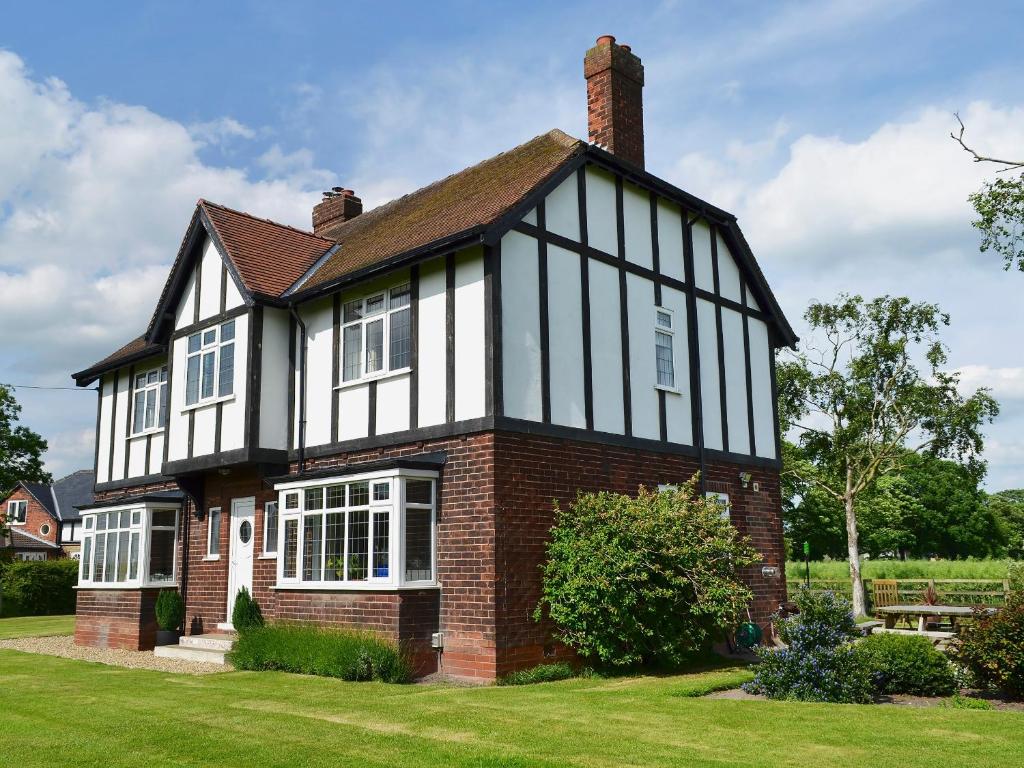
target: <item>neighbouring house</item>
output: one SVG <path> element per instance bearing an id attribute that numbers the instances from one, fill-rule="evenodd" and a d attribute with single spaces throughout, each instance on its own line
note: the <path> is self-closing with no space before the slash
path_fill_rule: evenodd
<path id="1" fill-rule="evenodd" d="M 52 483 L 21 481 L 0 501 L 0 519 L 9 533 L 0 543 L 0 552 L 9 551 L 16 560 L 42 560 L 63 557 L 79 557 L 81 543 L 82 523 L 77 507 L 92 504 L 95 476 L 92 470 L 80 470 Z"/>
<path id="2" fill-rule="evenodd" d="M 144 648 L 154 645 L 154 603 L 161 587 L 181 590 L 189 635 L 228 627 L 238 588 L 248 587 L 268 618 L 374 630 L 406 645 L 421 671 L 487 679 L 567 653 L 551 641 L 550 628 L 532 620 L 554 499 L 569 500 L 582 488 L 624 491 L 679 482 L 701 471 L 705 492 L 722 495 L 734 523 L 764 553 L 764 564 L 744 573 L 756 595 L 751 614 L 762 626 L 785 596 L 774 350 L 796 340 L 733 216 L 645 171 L 641 65 L 629 48 L 603 36 L 585 56 L 590 143 L 553 131 L 366 213 L 354 191 L 335 187 L 313 208 L 311 233 L 199 200 L 147 329 L 138 339 L 74 376 L 80 386 L 98 384 L 95 503 L 86 509 L 76 631 L 78 644 Z"/>

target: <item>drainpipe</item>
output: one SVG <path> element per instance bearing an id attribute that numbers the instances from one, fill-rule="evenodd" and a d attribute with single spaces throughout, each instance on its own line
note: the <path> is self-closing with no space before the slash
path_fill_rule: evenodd
<path id="1" fill-rule="evenodd" d="M 306 371 L 306 327 L 294 304 L 289 304 L 289 313 L 295 320 L 300 330 L 299 363 L 300 386 L 299 391 L 299 420 L 298 443 L 298 473 L 302 474 L 305 469 L 305 440 L 306 418 L 306 389 L 305 385 Z"/>

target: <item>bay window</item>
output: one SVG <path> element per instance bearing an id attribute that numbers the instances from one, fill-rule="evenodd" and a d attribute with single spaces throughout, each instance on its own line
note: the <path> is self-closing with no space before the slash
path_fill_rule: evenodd
<path id="1" fill-rule="evenodd" d="M 314 484 L 304 484 L 299 481 L 280 485 L 278 535 L 281 548 L 277 586 L 287 588 L 356 588 L 391 587 L 413 584 L 427 585 L 435 582 L 435 490 L 436 480 L 432 474 L 413 470 L 393 470 L 385 473 L 319 480 Z"/>
<path id="2" fill-rule="evenodd" d="M 233 394 L 235 321 L 229 320 L 223 324 L 189 335 L 187 341 L 185 396 L 185 406 L 195 405 L 204 401 L 224 398 Z"/>
<path id="3" fill-rule="evenodd" d="M 136 374 L 134 382 L 132 429 L 132 433 L 136 434 L 155 429 L 162 429 L 165 425 L 165 410 L 168 392 L 167 381 L 168 374 L 166 365 L 147 372 Z"/>
<path id="4" fill-rule="evenodd" d="M 160 503 L 147 502 L 136 505 L 82 512 L 83 529 L 79 584 L 83 586 L 96 587 L 134 587 L 167 585 L 175 583 L 177 541 L 180 507 Z"/>
<path id="5" fill-rule="evenodd" d="M 343 382 L 357 381 L 408 368 L 411 364 L 411 292 L 409 282 L 362 298 L 345 302 L 343 306 L 342 359 Z"/>

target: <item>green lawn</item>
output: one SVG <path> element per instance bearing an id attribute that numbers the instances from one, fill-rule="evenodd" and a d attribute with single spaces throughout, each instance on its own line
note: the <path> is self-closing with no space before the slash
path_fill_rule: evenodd
<path id="1" fill-rule="evenodd" d="M 20 617 L 0 619 L 0 639 L 6 639 L 35 636 L 73 635 L 75 615 L 62 615 L 60 616 L 42 616 Z"/>
<path id="2" fill-rule="evenodd" d="M 0 651 L 0 711 L 5 712 L 1 740 L 4 765 L 49 766 L 58 755 L 62 765 L 77 766 L 427 766 L 772 766 L 1016 766 L 1024 763 L 1024 720 L 1019 713 L 711 700 L 691 697 L 716 686 L 734 686 L 750 676 L 744 668 L 728 668 L 687 676 L 575 680 L 534 686 L 473 688 L 349 683 L 277 673 L 240 672 L 198 677 L 121 669 L 56 658 Z"/>

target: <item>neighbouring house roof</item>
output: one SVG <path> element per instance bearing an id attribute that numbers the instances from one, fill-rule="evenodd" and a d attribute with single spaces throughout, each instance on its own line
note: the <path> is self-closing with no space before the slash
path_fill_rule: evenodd
<path id="1" fill-rule="evenodd" d="M 29 550 L 55 550 L 61 548 L 56 544 L 45 540 L 18 528 L 10 526 L 8 536 L 0 538 L 0 549 Z"/>
<path id="2" fill-rule="evenodd" d="M 86 386 L 96 379 L 102 373 L 139 360 L 166 353 L 166 345 L 147 342 L 145 334 L 129 342 L 113 353 L 83 370 L 71 375 L 79 386 Z"/>
<path id="3" fill-rule="evenodd" d="M 80 518 L 78 507 L 87 505 L 92 503 L 94 499 L 93 489 L 95 482 L 95 475 L 92 469 L 82 469 L 54 482 L 51 487 L 52 494 L 55 501 L 58 518 L 63 521 L 76 520 Z"/>
<path id="4" fill-rule="evenodd" d="M 19 481 L 19 485 L 32 495 L 49 514 L 56 519 L 59 519 L 56 509 L 54 500 L 48 484 L 29 481 Z"/>

